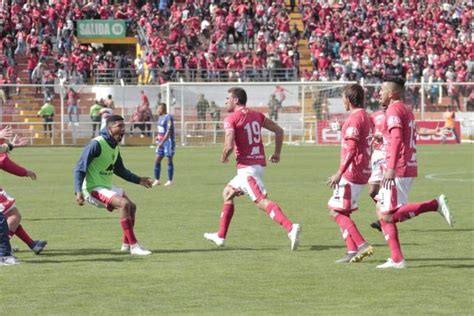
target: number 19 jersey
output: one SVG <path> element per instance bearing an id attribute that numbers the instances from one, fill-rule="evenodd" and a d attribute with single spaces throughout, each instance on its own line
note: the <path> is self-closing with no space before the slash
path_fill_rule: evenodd
<path id="1" fill-rule="evenodd" d="M 235 139 L 235 152 L 237 164 L 237 168 L 244 168 L 248 166 L 255 165 L 266 166 L 265 154 L 262 139 L 261 130 L 266 118 L 262 113 L 243 107 L 238 107 L 230 115 L 225 118 L 224 123 L 225 130 L 230 130 L 234 131 Z"/>

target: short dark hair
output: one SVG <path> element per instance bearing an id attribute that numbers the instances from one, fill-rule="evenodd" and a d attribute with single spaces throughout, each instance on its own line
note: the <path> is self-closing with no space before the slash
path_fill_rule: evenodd
<path id="1" fill-rule="evenodd" d="M 163 102 L 159 102 L 161 103 L 158 103 L 158 106 L 164 107 L 163 108 L 166 113 L 167 109 L 167 104 Z"/>
<path id="2" fill-rule="evenodd" d="M 388 76 L 384 77 L 384 82 L 387 83 L 389 90 L 396 94 L 398 97 L 403 98 L 404 94 L 405 84 L 405 79 L 399 76 L 395 76 L 391 75 L 393 76 Z"/>
<path id="3" fill-rule="evenodd" d="M 228 90 L 228 93 L 230 93 L 236 98 L 239 100 L 239 104 L 244 105 L 246 105 L 247 101 L 247 96 L 246 92 L 243 88 L 237 87 L 233 87 Z"/>
<path id="4" fill-rule="evenodd" d="M 349 101 L 352 105 L 359 108 L 363 108 L 364 107 L 364 103 L 365 95 L 364 90 L 361 85 L 357 84 L 349 84 L 343 88 L 343 94 Z"/>
<path id="5" fill-rule="evenodd" d="M 111 116 L 107 118 L 106 122 L 106 126 L 108 127 L 114 124 L 115 122 L 120 121 L 124 121 L 124 118 L 122 116 L 118 115 L 111 115 Z"/>
<path id="6" fill-rule="evenodd" d="M 401 88 L 404 88 L 405 83 L 405 79 L 402 77 L 401 76 L 389 75 L 390 76 L 385 76 L 383 80 L 384 82 L 388 82 L 393 83 L 397 85 Z"/>

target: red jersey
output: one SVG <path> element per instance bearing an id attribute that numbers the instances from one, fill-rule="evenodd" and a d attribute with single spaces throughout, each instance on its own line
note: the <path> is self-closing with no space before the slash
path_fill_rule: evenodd
<path id="1" fill-rule="evenodd" d="M 341 156 L 341 162 L 340 166 L 342 166 L 347 158 L 348 152 L 348 140 L 352 140 L 356 142 L 356 152 L 352 162 L 343 174 L 343 177 L 349 181 L 356 184 L 366 184 L 371 174 L 370 160 L 371 152 L 369 142 L 369 137 L 372 131 L 372 124 L 369 116 L 364 109 L 355 109 L 349 116 L 342 127 Z"/>
<path id="2" fill-rule="evenodd" d="M 27 175 L 27 170 L 21 166 L 12 161 L 9 157 L 7 153 L 3 153 L 1 154 L 0 155 L 0 169 L 5 171 L 11 174 L 21 177 L 26 177 Z"/>
<path id="3" fill-rule="evenodd" d="M 385 111 L 381 110 L 373 113 L 370 116 L 373 126 L 373 134 L 375 135 L 379 135 L 383 136 L 384 135 L 385 123 Z M 380 140 L 374 139 L 373 145 L 373 149 L 383 151 L 384 149 L 384 145 L 383 140 Z"/>
<path id="4" fill-rule="evenodd" d="M 394 168 L 397 177 L 417 177 L 416 144 L 416 127 L 413 113 L 403 102 L 399 101 L 387 107 L 386 114 L 386 129 L 385 133 L 387 142 L 386 153 L 387 168 L 391 169 Z M 393 143 L 390 136 L 390 132 L 395 128 L 401 128 L 402 142 L 398 151 L 399 152 L 394 152 Z M 395 161 L 395 165 L 390 164 L 391 157 Z"/>
<path id="5" fill-rule="evenodd" d="M 237 107 L 234 112 L 225 118 L 224 123 L 224 128 L 227 130 L 233 130 L 235 137 L 235 152 L 237 164 L 237 168 L 242 168 L 253 165 L 266 166 L 265 154 L 262 139 L 261 130 L 266 118 L 262 113 L 243 107 Z"/>

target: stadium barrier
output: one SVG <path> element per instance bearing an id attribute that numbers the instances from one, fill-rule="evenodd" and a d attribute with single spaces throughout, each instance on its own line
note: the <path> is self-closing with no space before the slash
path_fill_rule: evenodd
<path id="1" fill-rule="evenodd" d="M 257 81 L 261 82 L 270 81 L 294 81 L 298 79 L 298 68 L 249 69 L 181 69 L 177 70 L 172 67 L 165 71 L 163 68 L 145 69 L 138 71 L 134 68 L 114 68 L 110 69 L 94 69 L 92 78 L 94 84 L 99 85 L 120 84 L 122 79 L 128 85 L 135 85 L 139 83 L 146 84 L 155 84 L 160 81 L 159 76 L 167 81 L 178 82 L 182 81 L 189 82 L 228 82 L 237 81 L 252 82 Z"/>
<path id="2" fill-rule="evenodd" d="M 283 127 L 287 135 L 285 141 L 289 143 L 322 143 L 317 131 L 319 122 L 326 122 L 330 125 L 344 120 L 347 115 L 342 102 L 342 89 L 349 82 L 208 82 L 192 83 L 182 82 L 168 83 L 160 86 L 146 85 L 127 85 L 122 81 L 120 85 L 1 85 L 8 97 L 7 101 L 0 103 L 0 120 L 2 124 L 10 124 L 20 133 L 32 138 L 32 144 L 43 144 L 42 121 L 36 114 L 46 98 L 51 98 L 56 110 L 53 126 L 53 145 L 78 145 L 90 140 L 91 121 L 89 115 L 89 109 L 95 100 L 105 99 L 111 94 L 115 104 L 114 112 L 123 116 L 129 125 L 133 113 L 142 102 L 141 94 L 147 95 L 153 112 L 158 102 L 165 102 L 168 106 L 168 112 L 174 115 L 177 145 L 212 145 L 221 140 L 221 123 L 227 114 L 225 103 L 228 89 L 235 86 L 243 87 L 247 91 L 248 97 L 247 106 L 261 112 L 275 120 Z M 407 83 L 406 102 L 413 108 L 417 121 L 436 121 L 439 129 L 443 128 L 442 122 L 445 109 L 456 108 L 456 119 L 460 122 L 461 134 L 466 138 L 472 139 L 474 134 L 474 113 L 465 111 L 474 109 L 471 98 L 473 83 L 453 84 L 439 84 L 440 89 L 436 91 L 436 98 L 426 96 L 427 87 L 422 83 Z M 71 87 L 80 94 L 79 107 L 79 126 L 69 124 L 67 92 Z M 377 109 L 380 84 L 367 84 L 362 82 L 367 92 L 366 105 L 370 112 Z M 203 113 L 196 105 L 202 94 L 206 102 Z M 126 144 L 133 144 L 132 139 L 137 138 L 136 144 L 146 144 L 145 140 L 127 135 L 131 140 Z M 268 104 L 274 95 L 277 106 L 272 110 Z M 460 92 L 456 97 L 451 96 L 454 85 L 459 87 L 453 91 Z M 413 96 L 413 90 L 420 92 L 419 96 Z M 155 123 L 151 122 L 152 130 L 156 129 Z M 73 124 L 77 118 L 72 115 Z M 204 124 L 205 128 L 200 128 L 199 124 Z M 435 105 L 430 101 L 437 101 Z"/>

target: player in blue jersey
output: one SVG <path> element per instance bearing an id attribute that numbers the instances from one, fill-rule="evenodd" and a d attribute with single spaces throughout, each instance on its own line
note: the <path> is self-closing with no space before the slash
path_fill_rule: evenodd
<path id="1" fill-rule="evenodd" d="M 163 185 L 167 186 L 171 185 L 173 182 L 174 167 L 173 163 L 173 159 L 175 148 L 174 120 L 172 115 L 167 113 L 167 105 L 164 103 L 159 103 L 157 108 L 158 120 L 158 133 L 156 139 L 156 156 L 154 170 L 155 180 L 152 186 L 160 185 L 161 161 L 166 156 L 168 160 L 168 181 Z"/>

